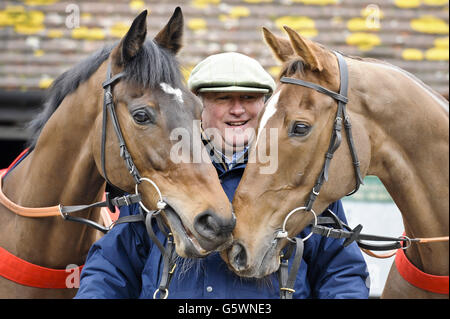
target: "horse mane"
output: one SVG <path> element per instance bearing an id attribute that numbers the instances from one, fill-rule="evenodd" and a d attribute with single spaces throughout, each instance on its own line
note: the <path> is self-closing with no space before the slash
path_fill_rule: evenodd
<path id="1" fill-rule="evenodd" d="M 66 96 L 75 91 L 84 82 L 89 79 L 92 75 L 108 57 L 117 43 L 114 43 L 103 47 L 92 54 L 56 78 L 46 93 L 40 113 L 27 125 L 31 136 L 26 144 L 32 151 L 35 147 L 40 134 L 46 123 L 62 102 Z M 179 64 L 174 55 L 159 46 L 152 40 L 146 40 L 137 54 L 124 68 L 125 75 L 124 79 L 132 84 L 140 86 L 144 88 L 156 88 L 162 81 L 178 88 L 182 85 L 182 76 L 180 71 Z"/>
<path id="2" fill-rule="evenodd" d="M 373 58 L 367 57 L 362 57 L 350 55 L 339 52 L 339 53 L 348 58 L 359 61 L 370 63 L 385 65 L 404 73 L 412 79 L 421 85 L 433 94 L 439 99 L 443 101 L 448 102 L 448 93 L 440 94 L 413 74 L 390 63 L 385 61 Z M 293 75 L 297 73 L 303 74 L 305 69 L 307 66 L 304 62 L 300 57 L 294 57 L 284 63 L 278 77 L 278 81 L 284 76 L 288 77 Z M 328 48 L 318 43 L 320 47 L 331 52 Z"/>
<path id="3" fill-rule="evenodd" d="M 343 55 L 348 58 L 359 61 L 370 63 L 383 65 L 388 66 L 401 72 L 408 76 L 422 86 L 431 93 L 438 99 L 443 101 L 444 102 L 448 102 L 448 92 L 446 97 L 445 93 L 441 94 L 425 83 L 415 75 L 397 66 L 386 61 L 381 60 L 373 58 L 355 56 L 343 54 L 341 53 Z"/>

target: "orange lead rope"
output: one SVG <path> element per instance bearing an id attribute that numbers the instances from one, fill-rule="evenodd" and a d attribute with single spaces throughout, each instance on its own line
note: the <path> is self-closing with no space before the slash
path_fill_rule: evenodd
<path id="1" fill-rule="evenodd" d="M 35 208 L 22 207 L 22 206 L 16 204 L 7 198 L 3 192 L 2 187 L 2 179 L 10 170 L 14 168 L 16 164 L 22 160 L 28 153 L 29 149 L 27 148 L 11 163 L 7 169 L 0 170 L 0 203 L 11 211 L 18 215 L 25 217 L 46 217 L 57 216 L 61 215 L 59 208 L 58 206 Z"/>
<path id="2" fill-rule="evenodd" d="M 440 276 L 428 274 L 422 271 L 409 261 L 403 247 L 386 254 L 377 254 L 369 250 L 361 248 L 363 252 L 372 257 L 379 258 L 389 258 L 395 255 L 395 264 L 399 273 L 404 280 L 416 287 L 433 293 L 442 294 L 449 294 L 449 276 Z M 419 238 L 415 238 L 414 241 L 420 244 L 449 241 L 449 236 L 441 236 L 443 237 Z"/>
<path id="3" fill-rule="evenodd" d="M 449 236 L 443 236 L 441 237 L 421 238 L 415 238 L 415 243 L 422 244 L 428 243 L 439 242 L 449 241 Z M 397 250 L 394 250 L 389 253 L 383 254 L 377 254 L 370 250 L 362 248 L 360 248 L 363 252 L 372 257 L 382 259 L 393 257 L 397 252 Z M 399 248 L 402 249 L 403 251 L 403 248 Z"/>
<path id="4" fill-rule="evenodd" d="M 83 266 L 69 269 L 52 269 L 33 264 L 17 257 L 0 246 L 0 276 L 19 284 L 32 287 L 53 289 L 76 288 Z M 25 217 L 42 217 L 61 216 L 60 206 L 33 208 L 23 207 L 16 204 L 6 197 L 2 190 L 2 180 L 9 170 L 13 168 L 18 161 L 26 154 L 28 150 L 24 150 L 17 158 L 7 169 L 0 170 L 0 204 L 1 204 L 16 214 Z M 106 226 L 111 224 L 111 217 L 107 208 L 102 206 L 101 213 Z"/>
<path id="5" fill-rule="evenodd" d="M 60 211 L 59 206 L 46 207 L 34 208 L 23 207 L 14 203 L 6 197 L 2 190 L 2 180 L 4 175 L 6 174 L 7 170 L 2 170 L 0 173 L 0 203 L 11 211 L 18 215 L 25 217 L 44 217 L 59 216 L 61 215 Z"/>

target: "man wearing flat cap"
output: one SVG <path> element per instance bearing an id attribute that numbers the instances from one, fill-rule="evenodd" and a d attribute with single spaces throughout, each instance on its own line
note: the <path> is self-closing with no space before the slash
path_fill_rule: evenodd
<path id="1" fill-rule="evenodd" d="M 190 89 L 201 98 L 203 105 L 201 120 L 202 138 L 209 152 L 225 192 L 231 202 L 246 166 L 248 149 L 258 122 L 258 113 L 264 108 L 264 99 L 274 92 L 276 85 L 272 78 L 256 60 L 242 54 L 230 52 L 213 55 L 200 62 L 192 71 L 188 83 Z M 145 227 L 136 228 L 133 233 L 122 231 L 111 232 L 106 235 L 108 239 L 95 244 L 102 253 L 89 257 L 83 270 L 79 289 L 76 298 L 151 298 L 158 288 L 164 261 L 155 244 L 146 238 Z M 340 240 L 313 235 L 305 244 L 303 258 L 300 268 L 296 277 L 293 298 L 368 298 L 368 276 L 366 264 L 356 244 L 343 248 Z M 169 298 L 188 299 L 213 298 L 232 299 L 251 299 L 280 298 L 278 279 L 276 274 L 269 275 L 265 281 L 241 278 L 229 270 L 217 251 L 197 261 L 178 260 L 169 288 Z M 337 201 L 329 207 L 342 221 L 346 222 L 341 202 Z M 137 215 L 137 205 L 121 207 L 121 215 Z M 297 236 L 303 237 L 311 231 L 307 228 Z M 164 237 L 159 232 L 155 236 Z"/>
<path id="2" fill-rule="evenodd" d="M 200 97 L 203 103 L 203 108 L 201 120 L 203 140 L 218 171 L 224 189 L 231 202 L 241 178 L 247 158 L 248 149 L 258 124 L 258 115 L 264 106 L 265 97 L 270 96 L 275 88 L 275 83 L 273 79 L 256 60 L 239 53 L 229 52 L 210 56 L 198 64 L 192 71 L 188 83 L 189 89 Z"/>

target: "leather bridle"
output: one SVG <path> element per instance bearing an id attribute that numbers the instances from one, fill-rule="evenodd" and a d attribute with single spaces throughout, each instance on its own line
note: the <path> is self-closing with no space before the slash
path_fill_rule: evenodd
<path id="1" fill-rule="evenodd" d="M 142 222 L 145 224 L 147 232 L 150 238 L 156 245 L 160 251 L 163 258 L 163 271 L 159 286 L 154 293 L 153 298 L 167 299 L 169 292 L 168 288 L 174 273 L 177 255 L 175 249 L 175 245 L 172 232 L 166 230 L 160 214 L 160 213 L 167 205 L 162 196 L 161 192 L 155 182 L 148 178 L 141 176 L 129 152 L 124 139 L 122 133 L 116 112 L 112 92 L 112 85 L 125 76 L 124 71 L 111 76 L 111 63 L 108 63 L 106 78 L 102 85 L 104 90 L 102 131 L 101 152 L 101 157 L 103 176 L 108 183 L 118 189 L 120 189 L 111 182 L 107 176 L 105 161 L 105 150 L 107 126 L 107 115 L 109 112 L 113 126 L 119 145 L 120 155 L 123 159 L 128 170 L 135 182 L 135 194 L 131 194 L 115 198 L 122 200 L 117 207 L 139 203 L 139 214 L 135 215 L 123 216 L 116 221 L 114 225 L 125 223 Z M 147 209 L 141 200 L 141 196 L 138 191 L 138 187 L 143 181 L 150 183 L 158 193 L 159 198 L 156 211 Z M 154 232 L 152 222 L 155 219 L 161 231 L 167 239 L 166 248 L 158 239 Z M 64 208 L 62 208 L 60 213 L 68 220 L 73 220 L 74 218 L 63 212 Z M 111 203 L 107 204 L 113 212 L 116 208 Z M 110 231 L 112 225 L 105 230 Z M 90 225 L 93 222 L 88 221 Z"/>
<path id="2" fill-rule="evenodd" d="M 356 181 L 355 189 L 346 196 L 354 194 L 364 182 L 360 170 L 360 166 L 352 134 L 350 119 L 345 108 L 348 102 L 348 71 L 347 64 L 344 58 L 339 52 L 333 51 L 337 58 L 340 72 L 340 89 L 338 93 L 317 84 L 290 77 L 282 77 L 279 82 L 283 83 L 302 86 L 315 90 L 332 98 L 337 101 L 338 105 L 331 138 L 322 169 L 312 189 L 304 206 L 293 209 L 285 218 L 282 229 L 278 230 L 275 235 L 276 239 L 288 238 L 289 242 L 286 254 L 280 256 L 279 280 L 280 284 L 280 295 L 282 299 L 291 299 L 295 290 L 293 289 L 296 275 L 300 266 L 303 252 L 303 243 L 313 234 L 339 239 L 344 238 L 343 246 L 345 247 L 356 241 L 359 247 L 365 252 L 374 257 L 383 258 L 391 257 L 393 255 L 377 255 L 369 251 L 371 250 L 380 251 L 398 249 L 407 249 L 412 242 L 419 243 L 449 241 L 449 237 L 421 238 L 410 238 L 406 236 L 396 237 L 390 237 L 365 234 L 361 234 L 362 224 L 352 229 L 338 218 L 332 211 L 328 210 L 318 217 L 312 208 L 322 186 L 328 179 L 329 166 L 335 152 L 340 146 L 342 139 L 341 133 L 343 121 L 352 160 Z M 295 237 L 290 239 L 286 230 L 286 224 L 289 217 L 301 210 L 312 213 L 314 217 L 314 222 L 311 227 L 311 233 L 303 239 Z M 376 245 L 361 242 L 361 240 L 378 241 L 389 241 L 395 243 L 382 245 Z M 295 248 L 295 255 L 291 269 L 288 272 L 288 260 Z M 402 246 L 403 241 L 407 246 Z"/>
<path id="3" fill-rule="evenodd" d="M 291 299 L 295 290 L 293 289 L 295 281 L 295 276 L 299 269 L 303 252 L 303 243 L 311 236 L 313 232 L 303 239 L 296 238 L 290 239 L 285 228 L 288 218 L 294 213 L 298 211 L 303 210 L 310 212 L 314 215 L 314 226 L 318 225 L 318 218 L 312 208 L 322 186 L 328 179 L 329 166 L 335 152 L 340 146 L 342 139 L 341 133 L 343 120 L 356 178 L 356 185 L 354 190 L 349 195 L 354 194 L 364 182 L 360 172 L 360 165 L 354 144 L 352 135 L 350 119 L 346 111 L 346 105 L 348 102 L 347 91 L 348 93 L 348 71 L 346 61 L 340 53 L 334 52 L 338 61 L 340 76 L 340 89 L 339 93 L 330 90 L 320 85 L 299 79 L 288 77 L 282 77 L 280 80 L 281 83 L 297 85 L 309 88 L 315 90 L 332 98 L 337 101 L 338 105 L 331 138 L 329 146 L 325 156 L 325 160 L 321 171 L 319 174 L 304 206 L 293 209 L 286 217 L 283 223 L 283 228 L 276 233 L 276 239 L 287 238 L 290 242 L 287 255 L 282 255 L 280 259 L 279 277 L 280 285 L 280 294 L 282 299 Z M 288 259 L 291 255 L 293 246 L 297 247 L 291 272 L 288 275 Z"/>
<path id="4" fill-rule="evenodd" d="M 107 122 L 108 114 L 110 115 L 115 134 L 118 140 L 120 157 L 124 160 L 127 170 L 133 178 L 135 182 L 135 194 L 130 194 L 110 199 L 107 192 L 105 202 L 94 203 L 90 205 L 68 206 L 64 206 L 60 205 L 60 212 L 64 219 L 88 224 L 106 233 L 111 227 L 104 227 L 86 219 L 77 217 L 70 216 L 71 213 L 93 207 L 100 207 L 107 206 L 111 211 L 115 212 L 115 206 L 120 207 L 138 203 L 147 212 L 153 212 L 145 207 L 141 200 L 141 196 L 138 191 L 138 186 L 144 181 L 149 182 L 156 190 L 159 196 L 159 200 L 157 204 L 158 211 L 163 209 L 168 205 L 164 201 L 157 185 L 150 178 L 142 178 L 138 170 L 126 145 L 118 119 L 112 93 L 112 86 L 118 81 L 125 76 L 125 72 L 118 73 L 112 76 L 111 63 L 108 63 L 106 76 L 106 80 L 101 84 L 104 90 L 102 127 L 101 146 L 101 163 L 103 176 L 107 183 L 115 188 L 120 190 L 120 188 L 114 185 L 109 179 L 106 171 L 105 156 L 105 149 L 107 133 Z"/>
<path id="5" fill-rule="evenodd" d="M 321 186 L 328 180 L 328 173 L 330 164 L 334 154 L 341 144 L 342 138 L 341 132 L 342 130 L 342 122 L 344 122 L 348 144 L 352 158 L 356 180 L 356 184 L 355 189 L 347 195 L 353 195 L 359 188 L 363 181 L 360 170 L 360 165 L 354 143 L 352 133 L 350 119 L 346 111 L 346 105 L 348 102 L 347 92 L 348 94 L 348 71 L 346 62 L 343 56 L 339 53 L 334 51 L 338 61 L 340 76 L 340 88 L 339 93 L 330 90 L 320 85 L 299 79 L 288 77 L 282 77 L 279 82 L 283 83 L 297 85 L 309 88 L 315 90 L 332 98 L 337 101 L 338 105 L 329 146 L 325 156 L 325 160 L 322 168 L 319 174 L 304 206 L 293 209 L 285 218 L 283 224 L 283 228 L 276 233 L 276 239 L 287 238 L 292 242 L 296 241 L 288 237 L 288 234 L 285 228 L 288 218 L 294 213 L 301 210 L 313 213 L 315 222 L 313 226 L 317 226 L 318 222 L 317 215 L 312 209 L 314 203 L 320 193 Z M 303 241 L 307 240 L 312 233 L 302 240 Z"/>
<path id="6" fill-rule="evenodd" d="M 342 55 L 335 51 L 338 62 L 340 75 L 340 89 L 339 93 L 330 90 L 317 84 L 290 77 L 282 77 L 279 82 L 284 83 L 298 85 L 313 89 L 321 93 L 329 96 L 338 102 L 338 106 L 334 123 L 333 130 L 329 146 L 325 156 L 325 161 L 322 169 L 311 191 L 308 199 L 305 205 L 306 211 L 310 211 L 319 193 L 322 186 L 328 179 L 328 172 L 331 161 L 335 152 L 339 148 L 342 139 L 341 135 L 343 121 L 346 132 L 347 140 L 352 158 L 356 180 L 356 184 L 355 188 L 349 195 L 356 193 L 363 181 L 360 170 L 360 165 L 354 143 L 352 133 L 350 119 L 346 111 L 346 105 L 348 102 L 347 91 L 348 93 L 348 70 L 346 62 Z"/>
<path id="7" fill-rule="evenodd" d="M 103 176 L 107 183 L 119 190 L 109 179 L 106 172 L 105 157 L 106 134 L 107 128 L 107 116 L 109 112 L 112 121 L 113 127 L 119 143 L 120 155 L 123 159 L 128 170 L 135 182 L 135 194 L 131 194 L 110 198 L 109 193 L 105 194 L 106 200 L 88 205 L 75 205 L 69 206 L 59 205 L 48 207 L 31 208 L 27 207 L 23 207 L 14 203 L 5 196 L 1 190 L 1 180 L 6 171 L 0 173 L 0 203 L 16 214 L 25 217 L 38 218 L 56 216 L 61 215 L 64 220 L 76 222 L 88 225 L 106 234 L 113 226 L 124 223 L 141 222 L 145 223 L 148 234 L 151 240 L 155 242 L 163 257 L 163 271 L 159 287 L 154 294 L 154 298 L 167 298 L 169 293 L 168 287 L 172 278 L 176 264 L 175 262 L 177 257 L 172 233 L 166 229 L 162 220 L 160 213 L 167 205 L 162 196 L 161 192 L 155 182 L 148 178 L 141 176 L 125 143 L 117 116 L 113 99 L 112 90 L 112 85 L 125 76 L 124 71 L 111 76 L 111 63 L 109 63 L 107 69 L 106 80 L 101 84 L 104 90 L 102 131 L 101 140 L 101 161 Z M 139 203 L 139 214 L 126 216 L 121 217 L 111 225 L 102 226 L 98 223 L 85 218 L 70 216 L 73 213 L 96 207 L 108 207 L 113 213 L 117 207 L 127 206 Z M 156 190 L 159 196 L 156 210 L 150 210 L 142 203 L 141 195 L 138 191 L 138 187 L 143 181 L 150 183 Z M 152 220 L 155 219 L 161 231 L 167 239 L 166 247 L 159 241 L 152 227 Z"/>

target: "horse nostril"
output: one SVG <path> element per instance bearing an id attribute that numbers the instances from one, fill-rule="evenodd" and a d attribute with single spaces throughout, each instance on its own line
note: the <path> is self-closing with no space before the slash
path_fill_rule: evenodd
<path id="1" fill-rule="evenodd" d="M 232 247 L 229 253 L 229 258 L 230 262 L 234 268 L 238 271 L 240 271 L 244 270 L 247 266 L 247 254 L 245 249 L 241 244 L 237 243 L 232 246 Z"/>
<path id="2" fill-rule="evenodd" d="M 209 239 L 214 239 L 218 237 L 225 237 L 230 235 L 234 227 L 235 223 L 233 219 L 228 223 L 215 214 L 209 211 L 206 211 L 201 214 L 197 216 L 194 222 L 194 229 L 201 235 Z"/>

